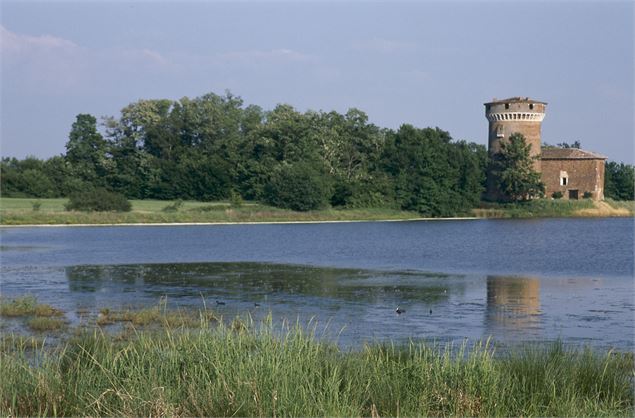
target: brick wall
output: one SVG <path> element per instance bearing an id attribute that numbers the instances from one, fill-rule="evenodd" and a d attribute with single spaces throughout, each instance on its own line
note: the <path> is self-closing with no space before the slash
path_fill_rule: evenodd
<path id="1" fill-rule="evenodd" d="M 593 200 L 604 200 L 604 160 L 598 159 L 563 159 L 545 160 L 541 161 L 542 180 L 545 185 L 545 194 L 547 198 L 550 198 L 554 192 L 560 191 L 563 195 L 563 199 L 575 198 L 575 192 L 577 189 L 578 199 L 582 199 L 585 192 L 591 192 Z M 561 178 L 566 176 L 567 180 L 567 185 L 561 185 Z"/>

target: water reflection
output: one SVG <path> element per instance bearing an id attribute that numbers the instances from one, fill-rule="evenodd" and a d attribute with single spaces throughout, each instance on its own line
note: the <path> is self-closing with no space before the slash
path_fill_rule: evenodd
<path id="1" fill-rule="evenodd" d="M 389 303 L 437 302 L 448 298 L 448 285 L 438 282 L 422 281 L 422 279 L 440 279 L 454 276 L 416 272 L 383 272 L 353 269 L 342 269 L 260 263 L 182 263 L 178 264 L 159 264 L 75 266 L 64 268 L 70 291 L 83 293 L 100 292 L 127 292 L 134 291 L 147 294 L 168 294 L 173 297 L 191 297 L 197 295 L 220 297 L 238 302 L 272 300 L 297 296 L 309 296 L 345 302 L 362 302 L 373 304 L 394 300 Z"/>
<path id="2" fill-rule="evenodd" d="M 277 320 L 282 319 L 306 321 L 313 319 L 329 327 L 343 346 L 354 346 L 369 340 L 405 340 L 409 338 L 454 341 L 492 337 L 498 342 L 515 343 L 561 339 L 567 343 L 615 347 L 633 349 L 633 280 L 567 277 L 562 279 L 492 275 L 455 275 L 409 271 L 382 271 L 363 269 L 322 268 L 313 266 L 259 263 L 219 262 L 214 263 L 139 264 L 121 265 L 85 265 L 62 268 L 50 267 L 13 267 L 2 265 L 2 296 L 33 294 L 41 301 L 63 309 L 73 321 L 73 312 L 88 311 L 94 316 L 103 308 L 139 307 L 156 305 L 161 298 L 167 298 L 170 307 L 208 307 L 227 318 L 248 313 L 256 320 L 270 314 Z M 396 306 L 406 310 L 404 314 L 395 314 Z"/>
<path id="3" fill-rule="evenodd" d="M 485 320 L 486 329 L 494 335 L 509 332 L 536 334 L 540 331 L 541 313 L 540 282 L 538 278 L 525 277 L 491 276 L 487 277 L 487 304 Z"/>

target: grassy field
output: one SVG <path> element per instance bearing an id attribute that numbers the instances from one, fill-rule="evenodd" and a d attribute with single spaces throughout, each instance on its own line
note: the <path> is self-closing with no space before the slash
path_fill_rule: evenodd
<path id="1" fill-rule="evenodd" d="M 0 223 L 4 225 L 73 224 L 166 223 L 251 222 L 322 221 L 365 220 L 389 220 L 416 219 L 422 217 L 417 213 L 384 208 L 354 209 L 331 209 L 303 212 L 297 212 L 249 202 L 236 207 L 227 202 L 203 202 L 185 201 L 173 208 L 175 202 L 151 200 L 132 200 L 132 212 L 88 212 L 66 211 L 64 207 L 67 199 L 46 199 L 0 198 Z M 545 200 L 506 204 L 484 203 L 481 208 L 474 209 L 471 215 L 475 217 L 492 218 L 572 217 L 615 216 L 634 216 L 635 202 L 619 202 L 608 200 L 604 202 L 557 200 Z"/>
<path id="2" fill-rule="evenodd" d="M 419 217 L 418 213 L 388 209 L 328 209 L 316 211 L 297 212 L 254 203 L 245 203 L 236 208 L 226 202 L 203 202 L 185 201 L 175 210 L 169 208 L 176 202 L 151 200 L 132 200 L 132 212 L 87 212 L 67 211 L 63 208 L 67 199 L 40 199 L 0 198 L 0 222 L 5 225 L 50 224 L 97 224 L 144 223 L 250 222 L 307 221 L 370 220 L 395 219 L 410 219 Z M 34 202 L 40 202 L 40 207 L 34 210 Z"/>
<path id="3" fill-rule="evenodd" d="M 489 342 L 455 347 L 421 343 L 368 345 L 353 351 L 342 351 L 336 345 L 316 339 L 315 332 L 297 326 L 273 325 L 270 319 L 259 325 L 237 318 L 230 322 L 217 319 L 210 310 L 182 313 L 160 308 L 152 308 L 134 312 L 101 312 L 94 326 L 65 331 L 69 337 L 52 346 L 36 336 L 4 334 L 0 345 L 0 415 L 7 416 L 422 416 L 631 416 L 635 405 L 633 379 L 635 372 L 632 354 L 600 353 L 587 349 L 567 350 L 559 342 L 498 354 Z M 4 314 L 38 319 L 37 311 L 48 312 L 49 308 L 27 298 L 16 302 L 5 302 Z M 129 325 L 120 333 L 107 332 L 98 319 L 110 316 L 113 321 L 124 321 Z M 168 318 L 189 318 L 180 321 Z"/>

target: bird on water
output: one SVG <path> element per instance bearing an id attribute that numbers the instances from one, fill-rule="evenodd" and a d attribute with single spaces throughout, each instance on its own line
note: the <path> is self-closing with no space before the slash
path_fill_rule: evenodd
<path id="1" fill-rule="evenodd" d="M 216 304 L 219 305 L 225 305 L 226 303 L 222 301 L 216 300 Z"/>
<path id="2" fill-rule="evenodd" d="M 399 315 L 401 315 L 401 314 L 406 312 L 406 310 L 404 309 L 399 308 L 401 307 L 396 307 L 398 308 L 394 311 Z"/>

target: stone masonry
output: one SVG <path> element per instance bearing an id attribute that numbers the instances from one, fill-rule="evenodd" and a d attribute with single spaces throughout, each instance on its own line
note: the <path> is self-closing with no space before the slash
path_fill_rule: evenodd
<path id="1" fill-rule="evenodd" d="M 541 124 L 544 118 L 547 103 L 530 99 L 526 97 L 514 97 L 500 100 L 495 99 L 485 104 L 485 113 L 489 123 L 488 148 L 490 157 L 499 152 L 501 142 L 507 140 L 512 133 L 521 133 L 531 147 L 531 156 L 541 156 L 534 163 L 534 169 L 541 173 L 542 181 L 545 185 L 545 196 L 550 199 L 556 191 L 562 193 L 562 199 L 582 199 L 586 196 L 596 200 L 602 200 L 604 196 L 604 168 L 606 157 L 599 154 L 574 148 L 562 148 L 550 147 L 541 149 Z M 500 200 L 505 198 L 496 187 L 494 176 L 488 170 L 487 177 L 487 188 L 485 196 L 486 200 Z"/>

